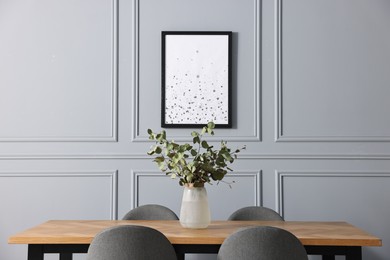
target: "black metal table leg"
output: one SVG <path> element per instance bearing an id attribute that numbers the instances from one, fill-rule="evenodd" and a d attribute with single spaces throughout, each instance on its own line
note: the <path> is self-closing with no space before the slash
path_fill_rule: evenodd
<path id="1" fill-rule="evenodd" d="M 346 256 L 346 260 L 362 260 L 362 248 L 358 246 L 356 247 L 348 247 L 347 249 Z"/>
<path id="2" fill-rule="evenodd" d="M 342 255 L 346 256 L 345 260 L 362 260 L 362 248 L 359 246 L 309 246 L 305 246 L 308 255 L 322 255 L 322 259 L 325 260 L 334 260 L 336 255 Z"/>
<path id="3" fill-rule="evenodd" d="M 29 244 L 28 247 L 28 260 L 44 260 L 44 256 L 43 247 L 44 246 L 40 245 Z"/>
<path id="4" fill-rule="evenodd" d="M 71 253 L 60 253 L 60 258 L 58 259 L 63 260 L 72 260 L 73 256 L 73 254 Z"/>
<path id="5" fill-rule="evenodd" d="M 28 260 L 44 260 L 44 254 L 59 254 L 59 259 L 62 260 L 72 260 L 73 258 L 73 254 L 76 253 L 87 253 L 89 245 L 90 244 L 29 244 L 28 247 Z"/>

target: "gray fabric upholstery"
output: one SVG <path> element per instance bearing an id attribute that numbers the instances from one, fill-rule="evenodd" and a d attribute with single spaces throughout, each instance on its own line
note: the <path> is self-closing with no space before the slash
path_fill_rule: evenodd
<path id="1" fill-rule="evenodd" d="M 164 206 L 160 205 L 153 204 L 150 204 L 146 205 L 140 206 L 129 211 L 123 218 L 123 220 L 177 220 L 179 219 L 177 215 L 170 209 Z"/>
<path id="2" fill-rule="evenodd" d="M 179 220 L 178 216 L 170 209 L 164 206 L 155 204 L 146 204 L 148 205 L 143 205 L 133 209 L 128 212 L 123 218 L 123 220 Z M 186 255 L 182 254 L 177 254 L 177 259 L 184 260 Z"/>
<path id="3" fill-rule="evenodd" d="M 217 259 L 220 260 L 306 260 L 308 259 L 306 251 L 304 247 L 298 239 L 291 233 L 282 229 L 274 227 L 262 226 L 254 227 L 242 229 L 234 233 L 224 240 L 219 251 Z"/>
<path id="4" fill-rule="evenodd" d="M 150 260 L 154 259 L 171 260 L 176 260 L 176 255 L 173 247 L 169 240 L 160 232 L 152 228 L 140 226 L 123 225 L 109 228 L 104 230 L 95 236 L 89 247 L 87 255 L 87 260 Z"/>
<path id="5" fill-rule="evenodd" d="M 277 212 L 269 208 L 257 206 L 251 206 L 249 207 L 245 207 L 238 210 L 233 213 L 229 216 L 228 220 L 262 220 L 266 221 L 277 220 L 284 220 Z"/>

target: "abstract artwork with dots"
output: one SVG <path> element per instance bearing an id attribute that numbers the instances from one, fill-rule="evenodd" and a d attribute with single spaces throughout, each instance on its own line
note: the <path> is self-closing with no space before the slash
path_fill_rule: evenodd
<path id="1" fill-rule="evenodd" d="M 162 31 L 162 127 L 195 127 L 206 124 L 211 121 L 215 123 L 216 127 L 227 128 L 231 127 L 231 44 L 232 32 L 186 32 L 178 31 L 172 32 Z"/>

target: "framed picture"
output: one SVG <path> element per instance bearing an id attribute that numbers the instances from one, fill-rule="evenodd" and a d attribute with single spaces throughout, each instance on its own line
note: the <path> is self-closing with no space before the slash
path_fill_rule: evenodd
<path id="1" fill-rule="evenodd" d="M 231 72 L 232 68 L 231 64 L 232 50 L 232 32 L 220 31 L 205 32 L 201 31 L 192 32 L 182 31 L 162 31 L 162 103 L 161 126 L 183 128 L 205 126 L 208 122 L 213 121 L 218 128 L 231 128 L 232 124 L 231 119 Z"/>

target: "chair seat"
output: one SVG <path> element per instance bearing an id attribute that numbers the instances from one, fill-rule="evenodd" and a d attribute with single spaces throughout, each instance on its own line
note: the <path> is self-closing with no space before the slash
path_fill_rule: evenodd
<path id="1" fill-rule="evenodd" d="M 218 260 L 306 260 L 308 259 L 306 251 L 304 247 L 299 240 L 291 233 L 285 230 L 279 228 L 266 226 L 257 226 L 259 227 L 244 228 L 230 235 L 222 244 L 218 253 Z"/>
<path id="2" fill-rule="evenodd" d="M 279 220 L 283 221 L 284 220 L 282 216 L 281 216 L 275 211 L 271 209 L 266 207 L 254 206 L 248 206 L 250 207 L 246 207 L 239 209 L 231 214 L 228 219 L 229 220 L 262 220 L 266 221 Z"/>
<path id="3" fill-rule="evenodd" d="M 143 205 L 133 209 L 128 212 L 122 219 L 125 220 L 177 220 L 179 219 L 177 215 L 170 209 L 164 206 L 155 204 L 146 204 L 148 205 Z"/>
<path id="4" fill-rule="evenodd" d="M 168 239 L 160 232 L 154 229 L 148 227 L 132 225 L 123 225 L 109 228 L 104 230 L 95 236 L 89 247 L 87 255 L 87 260 L 128 260 L 132 259 L 141 260 L 161 259 L 168 260 L 176 260 L 176 254 L 172 245 Z"/>

